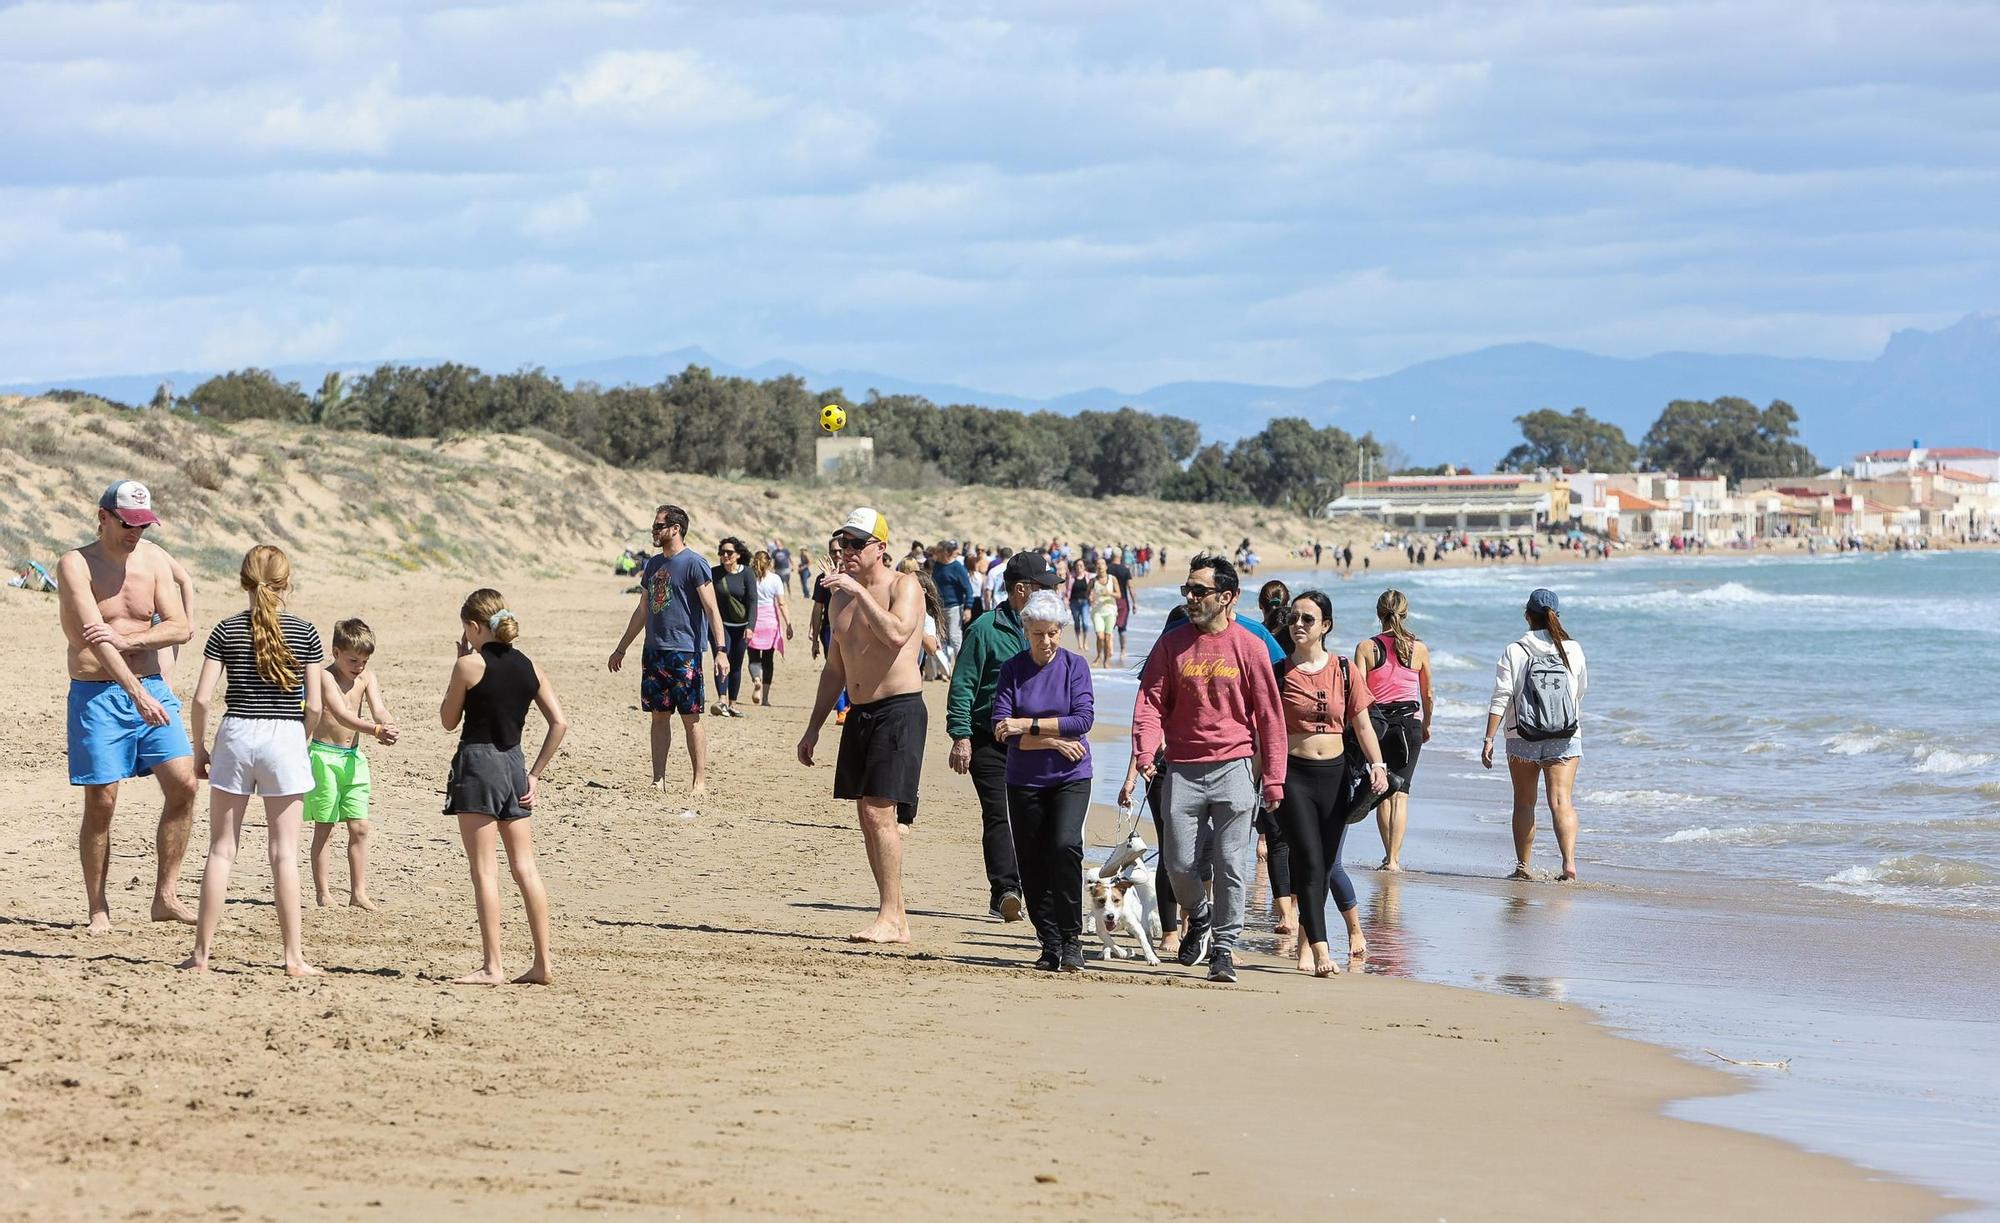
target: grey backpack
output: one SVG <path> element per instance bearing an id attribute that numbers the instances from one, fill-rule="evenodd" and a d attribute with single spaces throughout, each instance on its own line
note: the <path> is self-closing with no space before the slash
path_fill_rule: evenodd
<path id="1" fill-rule="evenodd" d="M 1578 711 L 1571 674 L 1559 649 L 1545 654 L 1524 648 L 1528 653 L 1528 662 L 1514 698 L 1516 732 L 1521 739 L 1532 742 L 1573 737 L 1578 732 Z"/>

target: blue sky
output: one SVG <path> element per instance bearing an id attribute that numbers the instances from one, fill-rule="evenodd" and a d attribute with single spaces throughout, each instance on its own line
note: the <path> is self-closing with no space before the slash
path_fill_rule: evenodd
<path id="1" fill-rule="evenodd" d="M 1728 4 L 1149 2 L 865 3 L 348 3 L 0 5 L 0 380 L 395 356 L 450 357 L 497 369 L 702 345 L 734 363 L 777 357 L 1030 394 L 1201 377 L 1294 383 L 1374 372 L 1499 341 L 1539 340 L 1625 356 L 1675 349 L 1867 358 L 1896 326 L 1937 326 L 2000 303 L 2000 3 L 1733 2 Z"/>

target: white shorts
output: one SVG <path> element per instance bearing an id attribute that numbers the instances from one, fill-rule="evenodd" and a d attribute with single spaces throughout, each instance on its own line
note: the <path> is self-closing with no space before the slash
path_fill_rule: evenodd
<path id="1" fill-rule="evenodd" d="M 288 796 L 306 794 L 314 789 L 303 720 L 239 718 L 224 715 L 218 728 L 210 764 L 210 788 L 235 795 Z"/>

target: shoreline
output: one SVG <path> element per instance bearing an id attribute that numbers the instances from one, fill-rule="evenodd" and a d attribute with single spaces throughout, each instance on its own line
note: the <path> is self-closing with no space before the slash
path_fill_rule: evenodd
<path id="1" fill-rule="evenodd" d="M 1173 969 L 1093 968 L 1078 979 L 1027 975 L 1024 930 L 986 920 L 971 785 L 945 768 L 943 735 L 928 741 L 925 804 L 908 846 L 916 946 L 883 950 L 845 944 L 872 897 L 850 808 L 827 797 L 832 771 L 787 762 L 811 691 L 803 652 L 781 662 L 774 708 L 710 724 L 713 801 L 692 819 L 643 787 L 644 734 L 628 679 L 602 673 L 627 604 L 608 575 L 499 582 L 523 620 L 523 647 L 554 675 L 574 724 L 536 832 L 556 918 L 557 986 L 470 992 L 443 984 L 476 955 L 462 856 L 435 800 L 450 742 L 427 716 L 450 660 L 444 639 L 464 583 L 426 576 L 359 582 L 307 573 L 295 610 L 318 621 L 373 612 L 384 685 L 406 728 L 398 748 L 372 751 L 378 808 L 373 889 L 384 912 L 307 908 L 307 951 L 330 972 L 302 985 L 261 966 L 275 950 L 259 816 L 253 815 L 210 977 L 174 973 L 187 932 L 137 921 L 154 805 L 144 783 L 128 786 L 114 834 L 112 936 L 91 940 L 77 931 L 73 791 L 48 766 L 60 758 L 62 682 L 46 668 L 23 674 L 21 718 L 0 742 L 0 774 L 13 786 L 1 902 L 0 1017 L 18 1036 L 0 1132 L 16 1156 L 14 1211 L 40 1219 L 123 1212 L 143 1201 L 161 1218 L 196 1218 L 229 1204 L 252 1217 L 347 1217 L 377 1201 L 402 1213 L 777 1213 L 805 1219 L 918 1216 L 960 1199 L 1012 1218 L 1069 1218 L 1105 1208 L 1250 1218 L 1341 1203 L 1366 1215 L 1767 1216 L 1807 1209 L 1824 1218 L 1931 1218 L 1954 1203 L 1775 1140 L 1666 1116 L 1669 1102 L 1737 1091 L 1735 1080 L 1600 1027 L 1582 1009 L 1357 973 L 1320 983 L 1251 953 L 1239 987 L 1210 987 Z M 1342 1158 L 1323 1157 L 1332 1100 L 1365 1100 L 1371 1123 L 1342 1130 Z M 50 609 L 20 626 L 28 657 L 58 657 L 52 602 L 0 604 Z M 518 902 L 506 888 L 506 943 L 517 963 L 526 943 Z M 1143 1152 L 1144 1175 L 1107 1172 L 1104 1150 Z M 1542 1157 L 1550 1145 L 1591 1154 L 1551 1179 Z M 184 897 L 200 872 L 197 849 L 183 872 Z M 944 686 L 925 687 L 937 725 Z"/>

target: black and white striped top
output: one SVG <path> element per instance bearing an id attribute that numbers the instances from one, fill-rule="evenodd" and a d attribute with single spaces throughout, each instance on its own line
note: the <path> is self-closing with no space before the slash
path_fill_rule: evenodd
<path id="1" fill-rule="evenodd" d="M 325 663 L 325 654 L 320 635 L 313 623 L 287 613 L 279 613 L 283 638 L 297 661 L 300 678 L 298 687 L 286 690 L 267 683 L 257 671 L 249 614 L 247 610 L 229 617 L 215 626 L 208 637 L 203 657 L 223 663 L 227 680 L 225 717 L 304 721 L 304 670 Z"/>

